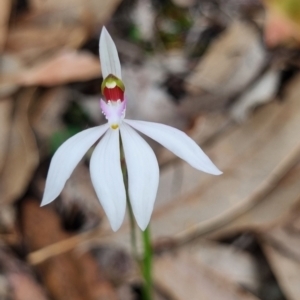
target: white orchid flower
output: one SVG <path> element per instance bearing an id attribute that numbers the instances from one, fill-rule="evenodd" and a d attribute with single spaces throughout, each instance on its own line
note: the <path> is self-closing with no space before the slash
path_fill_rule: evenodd
<path id="1" fill-rule="evenodd" d="M 125 119 L 126 101 L 124 94 L 125 88 L 122 82 L 121 67 L 116 47 L 106 28 L 102 28 L 99 47 L 103 78 L 102 89 L 105 100 L 100 99 L 100 107 L 108 122 L 106 124 L 85 130 L 75 135 L 62 144 L 52 158 L 46 182 L 44 194 L 41 205 L 46 205 L 53 201 L 62 191 L 66 182 L 77 165 L 91 146 L 101 138 L 94 150 L 90 162 L 90 169 L 91 179 L 97 195 L 107 215 L 113 230 L 118 230 L 124 219 L 126 208 L 126 192 L 123 179 L 120 158 L 120 135 L 122 143 L 128 175 L 128 192 L 133 212 L 139 227 L 144 231 L 150 220 L 157 192 L 159 180 L 159 166 L 153 150 L 137 132 L 138 131 L 150 137 L 165 147 L 197 169 L 211 174 L 218 175 L 222 173 L 194 141 L 180 130 L 163 124 Z"/>

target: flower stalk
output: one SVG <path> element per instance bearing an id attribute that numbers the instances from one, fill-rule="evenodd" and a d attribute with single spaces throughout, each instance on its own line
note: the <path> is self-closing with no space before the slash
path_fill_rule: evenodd
<path id="1" fill-rule="evenodd" d="M 149 224 L 145 231 L 142 231 L 143 246 L 144 250 L 142 265 L 142 269 L 144 280 L 143 293 L 142 295 L 144 300 L 152 300 L 153 298 L 153 288 L 152 269 L 152 265 L 153 251 L 151 243 L 150 224 Z"/>
<path id="2" fill-rule="evenodd" d="M 144 230 L 146 231 L 141 231 L 142 235 L 143 247 L 144 252 L 141 260 L 139 256 L 137 248 L 136 225 L 135 221 L 134 216 L 130 202 L 128 191 L 128 180 L 126 164 L 121 138 L 120 139 L 120 149 L 121 165 L 123 176 L 126 193 L 126 200 L 128 207 L 128 213 L 130 226 L 131 244 L 132 254 L 137 263 L 141 270 L 142 275 L 144 280 L 144 284 L 142 288 L 142 294 L 143 300 L 152 300 L 153 291 L 152 272 L 152 257 L 153 253 L 151 244 L 150 225 Z"/>

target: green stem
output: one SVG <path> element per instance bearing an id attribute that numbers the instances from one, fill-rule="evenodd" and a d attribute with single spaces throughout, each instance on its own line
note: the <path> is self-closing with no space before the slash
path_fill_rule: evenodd
<path id="1" fill-rule="evenodd" d="M 132 209 L 129 199 L 128 192 L 126 188 L 127 201 L 128 209 L 130 224 L 131 243 L 131 244 L 133 255 L 138 264 L 139 264 L 139 257 L 137 248 L 136 229 L 136 225 Z"/>
<path id="2" fill-rule="evenodd" d="M 142 261 L 140 261 L 137 248 L 136 227 L 135 219 L 133 213 L 128 192 L 128 180 L 127 169 L 124 154 L 122 142 L 120 138 L 120 154 L 123 177 L 126 193 L 126 198 L 128 209 L 130 225 L 131 239 L 131 244 L 133 255 L 136 260 L 138 264 L 142 269 L 142 274 L 144 278 L 144 284 L 142 292 L 143 294 L 143 300 L 152 300 L 153 296 L 152 270 L 152 258 L 153 254 L 151 244 L 150 225 L 142 233 L 142 237 L 144 249 L 144 253 Z"/>
<path id="3" fill-rule="evenodd" d="M 152 261 L 153 253 L 151 245 L 151 244 L 150 224 L 142 233 L 143 242 L 144 248 L 144 253 L 142 265 L 143 267 L 142 272 L 143 270 L 143 276 L 145 281 L 143 289 L 143 299 L 146 300 L 152 300 L 153 296 L 153 292 L 152 271 Z"/>

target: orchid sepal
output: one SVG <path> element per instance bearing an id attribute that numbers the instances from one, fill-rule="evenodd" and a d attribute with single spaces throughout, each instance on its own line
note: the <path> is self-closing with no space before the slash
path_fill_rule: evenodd
<path id="1" fill-rule="evenodd" d="M 106 29 L 107 28 L 103 27 L 100 37 L 99 46 L 100 61 L 101 63 L 102 75 L 104 79 L 108 77 L 109 75 L 113 75 L 121 80 L 122 80 L 121 67 L 117 49 L 110 35 Z"/>

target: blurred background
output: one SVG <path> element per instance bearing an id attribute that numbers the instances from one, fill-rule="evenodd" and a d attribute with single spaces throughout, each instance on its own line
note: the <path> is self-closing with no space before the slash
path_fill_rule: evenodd
<path id="1" fill-rule="evenodd" d="M 88 165 L 91 150 L 75 170 L 58 199 L 50 205 L 39 208 L 51 156 L 65 140 L 82 130 L 106 122 L 99 108 L 102 80 L 98 54 L 98 40 L 103 24 L 107 27 L 118 48 L 128 100 L 127 118 L 160 122 L 179 128 L 196 140 L 224 174 L 218 177 L 198 172 L 149 139 L 161 166 L 160 184 L 151 225 L 153 237 L 155 300 L 296 300 L 300 299 L 300 66 L 300 0 L 28 0 L 0 0 L 0 300 L 140 300 L 142 279 L 130 251 L 130 234 L 127 220 L 116 234 L 112 232 L 91 184 Z"/>

